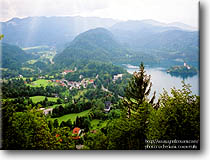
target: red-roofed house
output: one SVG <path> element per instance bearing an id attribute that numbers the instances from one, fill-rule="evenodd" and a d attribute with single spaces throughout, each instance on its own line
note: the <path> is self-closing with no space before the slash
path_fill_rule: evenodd
<path id="1" fill-rule="evenodd" d="M 73 70 L 64 70 L 62 74 L 66 75 L 66 74 L 74 72 Z"/>
<path id="2" fill-rule="evenodd" d="M 80 139 L 81 129 L 77 127 L 76 126 L 73 130 L 72 140 L 73 139 Z"/>
<path id="3" fill-rule="evenodd" d="M 89 80 L 90 83 L 93 83 L 95 81 L 93 80 Z"/>
<path id="4" fill-rule="evenodd" d="M 62 86 L 67 86 L 63 83 L 59 84 Z"/>

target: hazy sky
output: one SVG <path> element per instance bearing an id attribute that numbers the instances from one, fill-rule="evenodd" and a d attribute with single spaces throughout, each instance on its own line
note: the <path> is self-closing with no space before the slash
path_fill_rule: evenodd
<path id="1" fill-rule="evenodd" d="M 94 16 L 99 17 L 112 18 L 122 20 L 133 20 L 152 19 L 167 23 L 179 21 L 192 26 L 197 27 L 198 23 L 198 0 L 0 0 L 0 21 L 6 21 L 14 17 L 19 17 L 21 18 L 29 16 L 73 16 L 78 15 L 87 17 L 88 16 Z"/>

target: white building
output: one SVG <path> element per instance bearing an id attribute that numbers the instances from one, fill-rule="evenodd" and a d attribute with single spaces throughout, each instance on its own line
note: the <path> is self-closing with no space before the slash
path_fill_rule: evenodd
<path id="1" fill-rule="evenodd" d="M 47 108 L 49 109 L 41 108 L 39 109 L 42 110 L 45 116 L 46 115 L 51 113 L 52 115 L 53 108 Z"/>
<path id="2" fill-rule="evenodd" d="M 113 81 L 115 82 L 116 80 L 120 78 L 121 80 L 123 75 L 124 74 L 116 74 L 118 75 L 114 75 Z"/>

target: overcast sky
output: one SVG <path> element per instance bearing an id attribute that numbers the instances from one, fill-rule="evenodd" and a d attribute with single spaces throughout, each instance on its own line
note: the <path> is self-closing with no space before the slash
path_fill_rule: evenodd
<path id="1" fill-rule="evenodd" d="M 73 16 L 78 15 L 87 17 L 88 16 L 94 16 L 99 17 L 112 18 L 122 20 L 132 20 L 153 19 L 162 22 L 169 23 L 178 21 L 192 26 L 197 27 L 198 23 L 198 0 L 0 0 L 0 21 L 6 21 L 14 17 L 18 17 L 21 18 L 31 16 Z"/>

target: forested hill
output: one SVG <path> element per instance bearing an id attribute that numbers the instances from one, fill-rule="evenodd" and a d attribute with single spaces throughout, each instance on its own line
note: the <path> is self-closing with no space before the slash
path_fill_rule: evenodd
<path id="1" fill-rule="evenodd" d="M 23 62 L 25 62 L 31 58 L 32 58 L 32 55 L 30 55 L 26 53 L 20 48 L 18 46 L 12 45 L 5 43 L 0 43 L 0 48 L 2 48 L 2 59 L 1 64 L 2 62 L 2 68 L 17 69 L 17 67 L 20 67 Z"/>
<path id="2" fill-rule="evenodd" d="M 92 29 L 83 33 L 82 33 L 76 37 L 62 53 L 56 55 L 54 59 L 55 62 L 59 64 L 70 64 L 78 60 L 94 60 L 106 62 L 115 61 L 113 60 L 117 58 L 125 55 L 127 51 L 115 40 L 111 32 L 103 28 L 95 28 L 97 29 Z"/>

